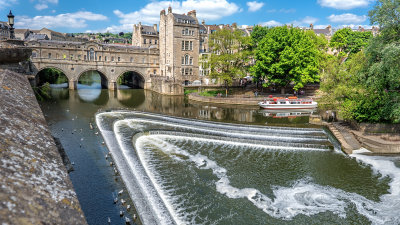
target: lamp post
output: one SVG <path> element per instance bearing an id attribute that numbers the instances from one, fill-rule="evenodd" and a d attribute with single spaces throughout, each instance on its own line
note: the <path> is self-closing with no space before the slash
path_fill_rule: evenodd
<path id="1" fill-rule="evenodd" d="M 10 39 L 14 39 L 15 38 L 14 33 L 14 27 L 13 29 L 14 23 L 14 16 L 11 11 L 11 9 L 8 15 L 7 14 L 8 19 L 8 23 L 10 26 Z"/>

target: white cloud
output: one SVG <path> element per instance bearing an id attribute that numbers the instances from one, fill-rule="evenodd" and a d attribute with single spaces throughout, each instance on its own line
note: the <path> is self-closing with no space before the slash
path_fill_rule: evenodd
<path id="1" fill-rule="evenodd" d="M 364 16 L 359 16 L 354 14 L 348 13 L 344 14 L 338 15 L 333 14 L 328 17 L 329 21 L 334 23 L 349 24 L 358 24 L 363 22 L 366 21 L 367 17 L 368 16 L 362 15 Z"/>
<path id="2" fill-rule="evenodd" d="M 86 11 L 78 11 L 80 12 L 60 14 L 53 16 L 37 16 L 33 17 L 21 16 L 16 21 L 16 27 L 21 28 L 39 29 L 44 27 L 49 28 L 58 28 L 62 27 L 67 28 L 83 28 L 87 26 L 86 21 L 102 21 L 107 20 L 107 17 L 103 15 L 90 12 Z"/>
<path id="3" fill-rule="evenodd" d="M 48 8 L 48 5 L 46 4 L 37 4 L 36 3 L 35 8 L 40 11 L 41 10 Z"/>
<path id="4" fill-rule="evenodd" d="M 17 3 L 19 1 L 15 0 L 0 0 L 0 9 L 11 6 Z"/>
<path id="5" fill-rule="evenodd" d="M 58 0 L 37 0 L 37 4 L 35 6 L 36 9 L 40 11 L 41 10 L 45 9 L 49 7 L 48 5 L 51 4 L 58 4 Z M 32 2 L 36 2 L 35 0 L 31 0 Z"/>
<path id="6" fill-rule="evenodd" d="M 263 7 L 264 3 L 263 2 L 251 1 L 253 2 L 248 2 L 246 3 L 248 7 L 248 11 L 253 12 L 257 11 Z"/>
<path id="7" fill-rule="evenodd" d="M 271 9 L 266 11 L 269 13 L 277 13 L 275 12 L 284 13 L 295 13 L 296 11 L 296 9 L 290 8 L 292 9 L 287 9 L 283 8 L 278 10 L 276 9 Z"/>
<path id="8" fill-rule="evenodd" d="M 355 8 L 364 7 L 368 6 L 368 5 L 374 1 L 375 0 L 318 0 L 318 4 L 319 4 L 324 7 L 346 10 Z"/>
<path id="9" fill-rule="evenodd" d="M 132 25 L 139 22 L 150 24 L 159 23 L 160 13 L 161 9 L 167 9 L 170 5 L 174 13 L 186 13 L 194 9 L 197 13 L 197 17 L 201 20 L 201 19 L 210 20 L 216 20 L 222 18 L 222 17 L 231 15 L 239 11 L 239 7 L 234 3 L 230 3 L 226 0 L 186 0 L 181 2 L 179 1 L 155 1 L 151 2 L 142 8 L 140 10 L 125 14 L 119 10 L 114 10 L 114 14 L 118 16 L 121 20 L 120 21 L 121 24 L 130 24 Z"/>
<path id="10" fill-rule="evenodd" d="M 313 24 L 317 22 L 318 20 L 318 19 L 313 17 L 307 16 L 302 19 L 300 20 L 295 20 L 289 23 L 289 25 L 293 25 L 295 27 L 310 26 L 308 25 Z"/>
<path id="11" fill-rule="evenodd" d="M 270 27 L 280 26 L 282 25 L 281 23 L 274 20 L 270 20 L 270 21 L 260 23 L 261 26 L 265 26 Z"/>

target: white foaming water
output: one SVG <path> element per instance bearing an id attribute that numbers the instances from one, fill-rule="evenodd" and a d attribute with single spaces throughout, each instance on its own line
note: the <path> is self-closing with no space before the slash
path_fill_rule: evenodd
<path id="1" fill-rule="evenodd" d="M 226 141 L 188 137 L 163 135 L 150 135 L 137 138 L 135 145 L 137 153 L 145 172 L 136 173 L 135 176 L 148 176 L 152 182 L 140 181 L 143 189 L 154 187 L 158 193 L 173 219 L 177 224 L 193 224 L 194 220 L 189 215 L 185 215 L 184 205 L 177 202 L 179 198 L 172 195 L 171 191 L 164 188 L 162 179 L 147 159 L 146 145 L 155 146 L 175 160 L 190 162 L 198 169 L 210 170 L 218 179 L 214 186 L 218 192 L 232 199 L 243 198 L 248 200 L 254 205 L 272 217 L 291 221 L 297 215 L 302 214 L 310 216 L 323 212 L 329 211 L 343 218 L 346 218 L 346 209 L 353 203 L 358 212 L 366 217 L 374 224 L 400 224 L 400 169 L 385 157 L 374 157 L 357 154 L 350 155 L 360 162 L 370 165 L 375 172 L 391 178 L 389 193 L 381 196 L 380 201 L 376 202 L 354 193 L 350 193 L 332 187 L 315 184 L 309 179 L 301 179 L 297 181 L 290 187 L 282 187 L 278 186 L 272 187 L 274 197 L 273 200 L 255 188 L 246 188 L 240 189 L 232 186 L 225 168 L 221 167 L 214 161 L 205 156 L 198 153 L 194 155 L 168 142 L 168 140 L 181 139 L 187 139 L 187 141 L 206 142 L 227 145 L 250 145 Z M 150 123 L 154 125 L 169 126 L 194 130 L 203 132 L 209 130 L 188 125 L 179 125 L 175 124 L 180 119 L 174 119 L 173 124 L 163 121 L 162 122 L 143 119 L 128 119 L 123 122 L 119 121 L 114 124 L 114 130 L 120 145 L 124 145 L 122 133 L 118 130 L 120 125 L 128 125 L 137 130 L 144 131 L 147 127 L 142 124 Z M 157 201 L 152 200 L 150 194 L 148 201 L 153 202 L 152 207 L 156 207 Z M 132 160 L 125 154 L 126 160 Z M 219 130 L 220 133 L 212 133 L 217 135 L 224 132 Z M 255 149 L 259 146 L 250 146 Z M 157 213 L 162 213 L 162 209 Z"/>
<path id="2" fill-rule="evenodd" d="M 142 136 L 136 140 L 136 147 L 141 159 L 145 158 L 144 146 L 149 145 L 154 146 L 158 149 L 170 155 L 180 155 L 185 156 L 199 169 L 210 169 L 219 180 L 215 183 L 217 191 L 231 199 L 242 198 L 246 198 L 256 206 L 272 217 L 289 220 L 300 214 L 311 216 L 323 212 L 329 211 L 343 218 L 346 218 L 346 208 L 351 204 L 355 205 L 359 213 L 365 216 L 374 224 L 397 224 L 400 220 L 399 216 L 400 210 L 399 188 L 399 181 L 400 171 L 391 161 L 391 165 L 387 166 L 388 160 L 381 160 L 371 159 L 366 156 L 355 156 L 360 160 L 371 165 L 383 175 L 389 175 L 395 178 L 390 184 L 392 190 L 391 194 L 383 195 L 380 202 L 374 202 L 358 194 L 346 192 L 342 190 L 327 186 L 323 186 L 312 183 L 309 179 L 303 179 L 298 181 L 291 187 L 273 187 L 274 200 L 254 188 L 246 188 L 240 189 L 232 186 L 227 175 L 227 170 L 205 156 L 198 153 L 194 155 L 178 147 L 167 142 L 166 139 L 175 139 L 166 135 L 151 135 L 149 136 Z M 155 183 L 163 183 L 156 174 L 156 171 L 147 169 L 147 172 L 153 179 Z M 167 204 L 176 210 L 173 206 L 172 196 L 166 194 L 164 198 Z M 145 161 L 141 161 L 146 168 L 152 167 Z M 163 192 L 162 186 L 158 186 L 158 189 Z M 215 140 L 207 140 L 211 143 Z M 180 220 L 185 219 L 181 216 Z"/>

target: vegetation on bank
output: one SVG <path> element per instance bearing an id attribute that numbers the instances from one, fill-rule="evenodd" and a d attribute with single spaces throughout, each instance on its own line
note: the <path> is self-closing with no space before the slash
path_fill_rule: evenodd
<path id="1" fill-rule="evenodd" d="M 328 109 L 335 109 L 344 120 L 354 120 L 360 122 L 383 122 L 400 123 L 400 22 L 400 2 L 393 0 L 379 0 L 373 10 L 369 12 L 370 19 L 372 24 L 379 24 L 380 28 L 380 34 L 367 40 L 363 40 L 365 44 L 360 47 L 341 48 L 338 57 L 329 57 L 325 67 L 321 74 L 321 86 L 322 96 L 321 100 L 322 106 Z M 337 35 L 342 35 L 344 40 L 348 40 L 352 38 L 350 32 L 342 32 Z M 345 41 L 338 44 L 345 47 Z"/>
<path id="2" fill-rule="evenodd" d="M 246 37 L 237 30 L 224 29 L 217 31 L 210 36 L 210 47 L 213 51 L 209 60 L 211 71 L 210 76 L 224 81 L 227 90 L 233 80 L 251 74 L 255 82 L 262 83 L 264 87 L 272 86 L 278 88 L 292 87 L 296 90 L 303 88 L 305 84 L 320 82 L 321 97 L 319 106 L 324 109 L 336 110 L 341 118 L 361 122 L 379 122 L 400 123 L 400 0 L 378 0 L 374 8 L 369 13 L 370 20 L 372 25 L 379 25 L 379 34 L 373 36 L 371 32 L 361 32 L 346 28 L 336 31 L 329 42 L 324 36 L 318 36 L 312 31 L 302 30 L 291 26 L 273 27 L 267 27 L 255 26 L 250 37 Z"/>

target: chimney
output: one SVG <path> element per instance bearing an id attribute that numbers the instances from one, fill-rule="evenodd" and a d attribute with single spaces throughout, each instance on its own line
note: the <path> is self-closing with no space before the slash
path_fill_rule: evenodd
<path id="1" fill-rule="evenodd" d="M 168 8 L 168 14 L 172 13 L 172 7 L 170 5 Z"/>
<path id="2" fill-rule="evenodd" d="M 160 15 L 165 15 L 165 10 L 164 9 L 160 11 Z"/>
<path id="3" fill-rule="evenodd" d="M 327 30 L 328 28 L 329 33 L 332 34 L 332 29 L 331 25 L 328 25 Z"/>
<path id="4" fill-rule="evenodd" d="M 157 24 L 154 24 L 153 27 L 154 30 L 157 35 Z"/>
<path id="5" fill-rule="evenodd" d="M 196 18 L 196 10 L 193 10 L 188 12 L 188 16 L 190 16 Z"/>
<path id="6" fill-rule="evenodd" d="M 314 27 L 312 23 L 310 25 L 310 29 L 313 30 L 314 30 Z"/>

